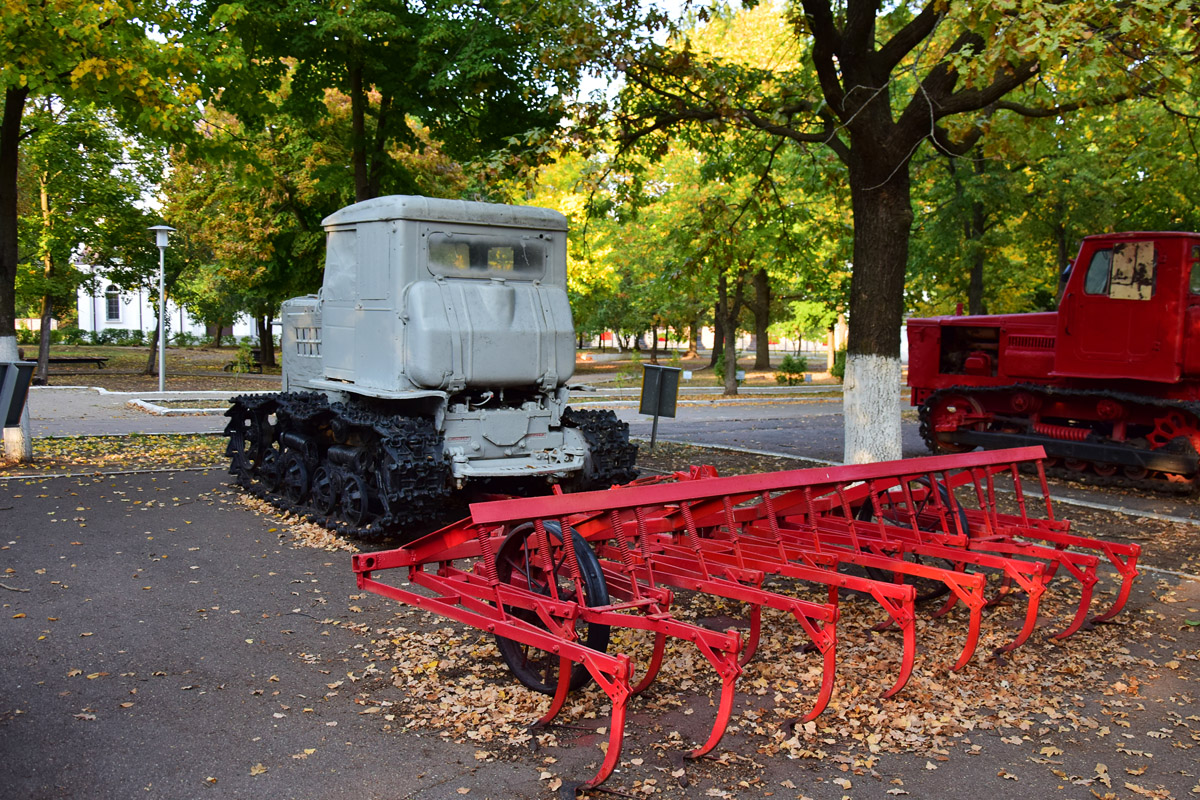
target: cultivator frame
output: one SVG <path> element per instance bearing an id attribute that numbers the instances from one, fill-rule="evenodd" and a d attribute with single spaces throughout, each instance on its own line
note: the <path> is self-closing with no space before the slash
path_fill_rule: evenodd
<path id="1" fill-rule="evenodd" d="M 900 669 L 885 698 L 903 689 L 915 663 L 918 584 L 944 600 L 933 616 L 944 616 L 961 602 L 968 608 L 967 634 L 952 671 L 964 668 L 976 651 L 984 609 L 1022 592 L 1027 600 L 1020 630 L 1001 650 L 1010 650 L 1026 642 L 1036 628 L 1041 601 L 1055 575 L 1066 575 L 1081 587 L 1075 615 L 1055 637 L 1069 637 L 1087 622 L 1101 563 L 1110 566 L 1121 580 L 1113 604 L 1092 621 L 1112 619 L 1130 597 L 1140 546 L 1079 536 L 1053 514 L 1039 446 L 869 464 L 725 477 L 705 466 L 604 491 L 473 503 L 469 517 L 397 549 L 353 556 L 359 587 L 494 633 L 520 680 L 553 696 L 541 723 L 550 723 L 563 707 L 569 690 L 591 676 L 612 701 L 608 749 L 596 774 L 580 786 L 593 787 L 606 779 L 618 763 L 628 701 L 655 680 L 669 637 L 694 645 L 716 671 L 721 686 L 712 731 L 689 755 L 695 758 L 716 748 L 733 712 L 735 681 L 758 647 L 763 606 L 790 613 L 822 659 L 823 677 L 807 721 L 825 709 L 834 688 L 840 591 L 849 589 L 872 597 L 884 614 L 876 629 L 899 628 L 901 635 Z M 707 593 L 749 605 L 748 630 L 718 632 L 671 615 L 674 589 Z M 652 633 L 653 647 L 639 678 L 629 654 L 604 652 L 613 626 Z M 823 587 L 828 602 L 818 603 L 765 587 L 768 576 Z M 1033 471 L 1045 516 L 1036 516 L 1021 471 Z M 405 567 L 408 587 L 380 580 L 376 574 Z M 1013 512 L 999 510 L 1000 481 L 1011 482 Z M 841 569 L 865 568 L 867 576 Z"/>

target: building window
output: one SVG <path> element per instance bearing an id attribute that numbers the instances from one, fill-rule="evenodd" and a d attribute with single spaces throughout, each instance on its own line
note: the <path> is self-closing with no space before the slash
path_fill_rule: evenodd
<path id="1" fill-rule="evenodd" d="M 106 304 L 106 320 L 110 322 L 119 322 L 121 318 L 120 292 L 114 285 L 109 285 L 105 292 Z"/>

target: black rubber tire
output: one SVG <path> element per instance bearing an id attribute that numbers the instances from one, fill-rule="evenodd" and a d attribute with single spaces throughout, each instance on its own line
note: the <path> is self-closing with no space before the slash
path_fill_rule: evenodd
<path id="1" fill-rule="evenodd" d="M 559 656 L 496 634 L 495 638 L 502 657 L 519 682 L 528 688 L 544 694 L 555 694 L 558 682 Z M 534 533 L 534 523 L 523 523 L 512 530 L 505 539 L 496 557 L 497 576 L 502 583 L 510 582 L 515 572 L 521 572 L 538 593 L 549 595 L 549 586 L 542 567 L 529 563 L 525 543 Z M 581 575 L 585 606 L 608 606 L 610 599 L 599 561 L 589 544 L 578 532 L 572 530 L 572 540 Z M 577 626 L 580 643 L 599 652 L 606 652 L 610 638 L 610 626 L 580 622 Z M 560 553 L 553 563 L 552 571 L 560 586 L 560 597 L 574 598 L 574 586 L 568 584 L 568 593 L 561 592 L 566 578 L 565 553 L 560 546 Z M 570 680 L 570 689 L 576 690 L 586 685 L 592 679 L 584 664 L 574 664 Z M 548 520 L 544 526 L 552 543 L 560 544 L 563 540 L 560 524 Z M 524 609 L 505 609 L 509 614 L 542 627 L 535 613 Z"/>
<path id="2" fill-rule="evenodd" d="M 949 591 L 949 586 L 939 581 L 917 578 L 905 580 L 917 591 L 915 599 L 917 603 L 926 603 L 945 596 Z M 909 553 L 906 558 L 915 563 L 947 569 L 954 569 L 954 564 L 943 559 L 923 557 L 918 554 Z M 866 572 L 872 579 L 883 582 L 894 583 L 894 572 L 874 567 L 867 567 Z M 855 515 L 856 520 L 868 522 L 874 518 L 874 508 L 872 503 L 868 502 L 861 505 Z M 969 534 L 968 520 L 965 511 L 959 503 L 954 505 L 962 533 Z M 944 484 L 938 482 L 937 488 L 942 504 L 950 508 L 949 491 Z M 924 476 L 912 482 L 928 487 L 930 482 Z M 897 520 L 897 524 L 908 525 L 907 520 Z M 887 517 L 887 508 L 882 510 Z M 900 512 L 906 517 L 908 512 Z"/>

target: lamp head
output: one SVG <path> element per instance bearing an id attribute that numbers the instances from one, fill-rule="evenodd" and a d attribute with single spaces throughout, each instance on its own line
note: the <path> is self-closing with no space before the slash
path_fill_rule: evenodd
<path id="1" fill-rule="evenodd" d="M 175 228 L 165 225 L 157 225 L 149 228 L 149 230 L 154 231 L 156 235 L 156 245 L 160 248 L 166 248 L 168 245 L 168 237 L 169 233 L 175 231 Z"/>

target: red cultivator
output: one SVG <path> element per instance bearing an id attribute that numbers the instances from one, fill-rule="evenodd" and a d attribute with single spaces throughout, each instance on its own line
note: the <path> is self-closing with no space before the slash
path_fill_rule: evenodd
<path id="1" fill-rule="evenodd" d="M 870 595 L 884 613 L 878 628 L 898 627 L 902 635 L 901 667 L 886 697 L 900 691 L 912 671 L 916 653 L 915 605 L 922 600 L 946 598 L 933 615 L 941 617 L 962 601 L 970 615 L 963 649 L 951 669 L 962 669 L 975 653 L 984 609 L 1007 596 L 1025 595 L 1024 623 L 1005 651 L 1026 642 L 1037 624 L 1040 600 L 1059 571 L 1081 586 L 1077 611 L 1057 637 L 1070 636 L 1088 620 L 1099 564 L 1108 563 L 1121 579 L 1114 603 L 1091 620 L 1109 620 L 1129 597 L 1140 547 L 1071 535 L 1068 522 L 1054 518 L 1038 447 L 872 464 L 719 478 L 710 467 L 597 492 L 474 504 L 470 517 L 398 549 L 354 556 L 359 587 L 495 633 L 501 654 L 523 684 L 554 697 L 541 723 L 549 723 L 563 707 L 568 691 L 593 678 L 612 701 L 610 741 L 601 767 L 585 786 L 602 783 L 618 764 L 628 700 L 656 679 L 668 637 L 694 645 L 717 672 L 721 686 L 712 734 L 689 755 L 700 756 L 716 747 L 732 714 L 735 680 L 758 646 L 763 606 L 791 613 L 823 661 L 823 678 L 807 720 L 823 711 L 834 689 L 839 590 L 846 589 Z M 717 632 L 671 616 L 673 589 L 702 592 L 744 603 L 750 608 L 747 632 Z M 638 671 L 628 654 L 607 652 L 612 627 L 645 631 L 653 636 L 653 651 Z M 829 602 L 819 604 L 763 587 L 768 575 L 825 588 Z M 380 581 L 376 573 L 404 566 L 410 589 Z M 1033 502 L 1019 475 L 1022 467 L 1035 469 L 1040 496 Z"/>

